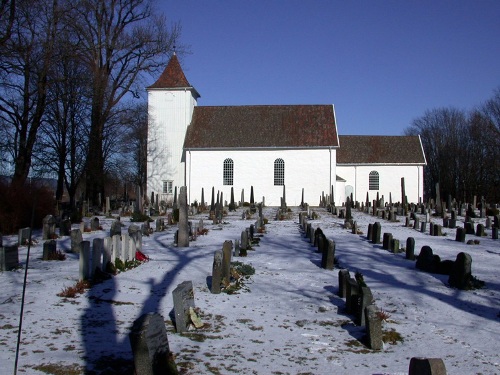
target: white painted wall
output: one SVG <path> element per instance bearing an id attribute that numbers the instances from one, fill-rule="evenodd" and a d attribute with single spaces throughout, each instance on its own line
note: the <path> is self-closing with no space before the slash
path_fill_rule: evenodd
<path id="1" fill-rule="evenodd" d="M 231 186 L 223 185 L 223 163 L 226 158 L 231 158 L 234 163 L 234 197 L 236 202 L 241 201 L 241 192 L 244 188 L 244 198 L 245 202 L 250 202 L 250 189 L 253 185 L 255 202 L 261 202 L 264 195 L 266 206 L 279 206 L 283 191 L 283 186 L 274 186 L 274 160 L 281 157 L 285 163 L 285 176 L 286 198 L 287 206 L 297 206 L 301 204 L 302 188 L 304 188 L 304 201 L 314 206 L 318 205 L 322 192 L 328 194 L 331 185 L 335 180 L 336 149 L 312 149 L 286 150 L 274 149 L 272 150 L 212 150 L 208 151 L 192 150 L 186 150 L 186 169 L 188 185 L 188 199 L 190 203 L 201 200 L 201 191 L 204 187 L 204 196 L 206 203 L 210 204 L 212 187 L 215 187 L 215 194 L 220 190 L 223 194 L 224 201 L 230 201 Z"/>
<path id="2" fill-rule="evenodd" d="M 152 191 L 161 196 L 164 180 L 173 180 L 173 185 L 179 187 L 185 185 L 184 164 L 181 160 L 185 135 L 187 127 L 191 121 L 194 107 L 198 104 L 190 89 L 148 89 L 148 114 L 149 118 L 148 131 L 147 180 L 147 193 L 148 198 Z"/>
<path id="3" fill-rule="evenodd" d="M 341 177 L 346 180 L 345 186 L 351 185 L 353 188 L 354 201 L 365 202 L 368 191 L 370 201 L 376 200 L 377 190 L 369 190 L 369 173 L 376 170 L 379 174 L 379 188 L 378 192 L 380 197 L 384 196 L 385 202 L 389 202 L 389 194 L 392 193 L 392 202 L 401 202 L 401 178 L 405 177 L 405 191 L 409 201 L 416 203 L 423 197 L 423 166 L 419 165 L 361 165 L 355 166 L 337 165 L 337 174 Z M 345 192 L 337 191 L 336 197 L 344 194 L 345 201 Z"/>

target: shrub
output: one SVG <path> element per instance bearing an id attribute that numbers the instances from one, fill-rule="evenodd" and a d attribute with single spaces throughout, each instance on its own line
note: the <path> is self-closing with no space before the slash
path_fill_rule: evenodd
<path id="1" fill-rule="evenodd" d="M 48 255 L 48 260 L 57 260 L 62 261 L 66 259 L 66 254 L 60 250 L 58 250 L 54 252 L 50 252 Z"/>
<path id="2" fill-rule="evenodd" d="M 43 186 L 37 186 L 35 181 L 30 185 L 26 184 L 22 186 L 12 186 L 0 181 L 0 207 L 3 207 L 0 211 L 0 232 L 7 234 L 15 234 L 21 228 L 31 226 L 31 221 L 32 213 L 34 213 L 33 224 L 33 228 L 41 228 L 43 219 L 46 215 L 54 213 L 55 203 L 53 193 Z"/>
<path id="3" fill-rule="evenodd" d="M 131 216 L 130 221 L 133 222 L 141 222 L 152 221 L 152 220 L 149 216 L 139 212 L 134 212 Z"/>

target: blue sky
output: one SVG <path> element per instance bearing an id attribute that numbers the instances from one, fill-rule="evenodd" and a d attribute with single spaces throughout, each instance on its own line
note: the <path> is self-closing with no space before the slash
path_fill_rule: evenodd
<path id="1" fill-rule="evenodd" d="M 180 22 L 182 29 L 180 44 L 190 45 L 191 54 L 179 57 L 188 80 L 201 94 L 198 105 L 311 104 L 335 104 L 339 134 L 400 135 L 413 119 L 423 115 L 426 110 L 439 107 L 453 107 L 468 110 L 490 98 L 495 88 L 500 88 L 500 1 L 479 0 L 469 1 L 391 1 L 263 0 L 245 1 L 213 0 L 159 0 L 157 4 L 171 22 Z"/>

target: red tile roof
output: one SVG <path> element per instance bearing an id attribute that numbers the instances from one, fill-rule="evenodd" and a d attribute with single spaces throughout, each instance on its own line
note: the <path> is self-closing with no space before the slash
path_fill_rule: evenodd
<path id="1" fill-rule="evenodd" d="M 337 129 L 334 112 L 332 105 L 256 105 L 254 106 L 225 106 L 195 107 L 192 121 L 187 130 L 184 147 L 186 149 L 215 148 L 263 148 L 274 147 L 283 148 L 338 147 Z"/>
<path id="2" fill-rule="evenodd" d="M 337 152 L 337 164 L 426 164 L 425 156 L 419 136 L 361 136 L 348 135 L 339 137 L 340 146 Z"/>
<path id="3" fill-rule="evenodd" d="M 148 87 L 148 89 L 181 88 L 189 88 L 194 89 L 188 81 L 181 67 L 178 59 L 176 54 L 174 54 L 169 61 L 165 69 L 161 75 L 156 82 L 152 85 Z"/>

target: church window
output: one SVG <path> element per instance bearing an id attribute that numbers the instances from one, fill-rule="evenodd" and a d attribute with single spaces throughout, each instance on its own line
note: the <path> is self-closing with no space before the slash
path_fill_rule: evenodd
<path id="1" fill-rule="evenodd" d="M 173 192 L 173 181 L 171 180 L 164 180 L 163 183 L 163 194 L 172 194 Z"/>
<path id="2" fill-rule="evenodd" d="M 369 174 L 369 190 L 379 190 L 379 173 L 376 171 L 371 171 Z"/>
<path id="3" fill-rule="evenodd" d="M 223 165 L 223 185 L 233 185 L 234 169 L 234 163 L 232 159 L 228 158 L 224 160 Z"/>
<path id="4" fill-rule="evenodd" d="M 274 185 L 276 186 L 285 185 L 285 163 L 283 159 L 279 158 L 274 161 Z"/>

